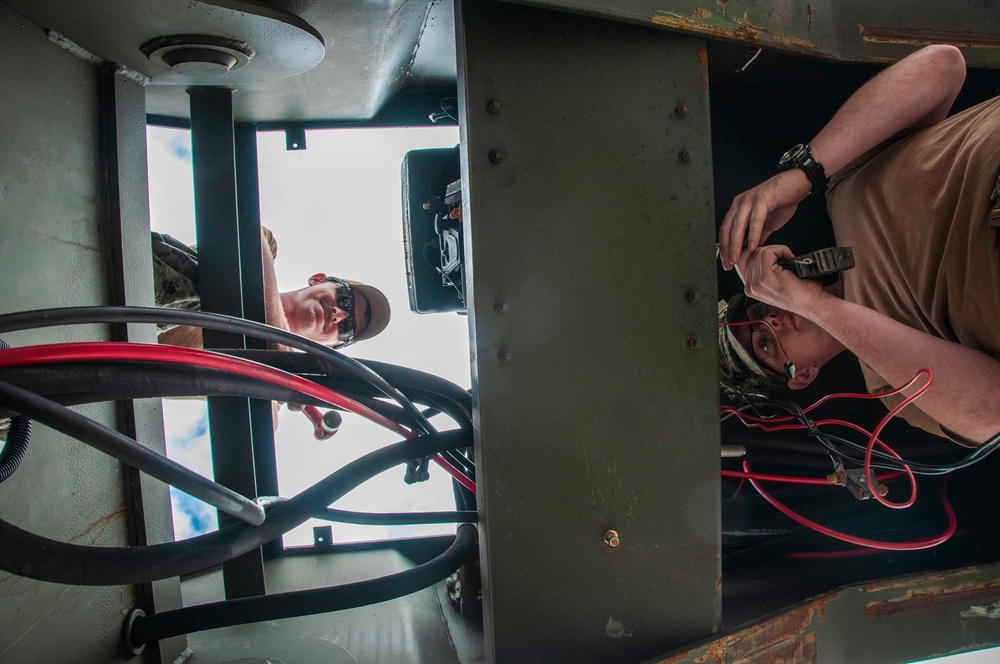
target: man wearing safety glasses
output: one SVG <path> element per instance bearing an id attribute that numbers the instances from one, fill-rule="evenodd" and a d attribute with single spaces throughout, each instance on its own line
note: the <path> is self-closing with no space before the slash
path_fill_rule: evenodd
<path id="1" fill-rule="evenodd" d="M 1000 96 L 947 118 L 965 79 L 965 60 L 957 48 L 939 45 L 921 49 L 881 73 L 855 93 L 810 143 L 791 149 L 779 163 L 780 173 L 735 198 L 720 227 L 719 254 L 725 269 L 737 268 L 747 294 L 719 303 L 719 342 L 723 384 L 743 390 L 764 390 L 780 382 L 795 390 L 811 383 L 825 364 L 845 348 L 860 360 L 869 392 L 878 394 L 908 383 L 923 367 L 933 371 L 933 383 L 925 395 L 899 412 L 911 424 L 966 445 L 980 445 L 1000 430 Z M 842 275 L 839 289 L 824 289 L 816 280 L 800 279 L 778 263 L 794 257 L 788 246 L 760 244 L 789 221 L 801 200 L 824 190 L 838 245 L 853 247 L 858 266 Z M 891 409 L 925 380 L 902 394 L 881 399 Z"/>

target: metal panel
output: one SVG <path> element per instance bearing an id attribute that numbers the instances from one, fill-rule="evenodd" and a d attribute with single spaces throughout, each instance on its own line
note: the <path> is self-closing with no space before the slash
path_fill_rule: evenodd
<path id="1" fill-rule="evenodd" d="M 110 244 L 113 304 L 123 305 L 153 306 L 152 266 L 149 257 L 149 215 L 144 92 L 139 84 L 117 72 L 113 66 L 104 66 L 102 73 L 102 142 L 105 155 L 104 168 Z M 168 486 L 128 466 L 122 466 L 131 542 L 139 546 L 172 541 L 174 537 Z M 157 399 L 118 401 L 119 430 L 162 455 L 166 456 L 161 401 Z M 139 607 L 148 613 L 181 607 L 180 580 L 174 578 L 143 585 L 137 589 Z M 156 343 L 156 332 L 152 325 L 113 325 L 112 340 Z M 163 640 L 150 656 L 159 655 L 159 661 L 174 661 L 186 647 L 186 638 Z"/>
<path id="2" fill-rule="evenodd" d="M 97 68 L 46 42 L 42 30 L 0 3 L 0 83 L 6 99 L 0 107 L 0 206 L 0 309 L 3 313 L 50 307 L 107 303 L 111 293 L 106 209 L 99 165 L 101 161 L 99 75 Z M 129 543 L 120 464 L 113 459 L 42 426 L 34 426 L 30 447 L 18 471 L 0 486 L 0 515 L 19 526 L 59 540 L 98 546 L 125 546 Z M 47 583 L 0 573 L 0 661 L 22 664 L 61 662 L 123 662 L 119 644 L 122 616 L 136 600 L 132 587 L 79 587 Z M 91 325 L 3 334 L 4 340 L 14 346 L 109 338 L 107 326 Z M 116 413 L 113 404 L 94 404 L 80 409 L 107 426 L 115 427 Z"/>
<path id="3" fill-rule="evenodd" d="M 487 654 L 493 662 L 634 661 L 711 634 L 719 625 L 718 363 L 714 349 L 714 231 L 706 60 L 702 41 L 655 30 L 498 2 L 468 2 L 458 8 L 458 47 L 466 242 L 473 372 Z M 608 528 L 618 531 L 621 545 L 611 548 L 602 538 Z"/>

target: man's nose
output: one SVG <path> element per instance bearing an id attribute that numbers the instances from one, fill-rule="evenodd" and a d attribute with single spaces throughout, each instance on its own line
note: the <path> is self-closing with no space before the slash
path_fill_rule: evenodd
<path id="1" fill-rule="evenodd" d="M 331 317 L 333 321 L 338 323 L 348 318 L 349 314 L 338 306 L 334 306 L 331 313 Z"/>

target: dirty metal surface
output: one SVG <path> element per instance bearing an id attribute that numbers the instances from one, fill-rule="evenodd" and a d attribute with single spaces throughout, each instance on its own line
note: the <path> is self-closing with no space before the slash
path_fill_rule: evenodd
<path id="1" fill-rule="evenodd" d="M 939 572 L 912 575 L 873 584 L 858 584 L 821 595 L 799 605 L 750 625 L 732 631 L 719 638 L 650 660 L 645 664 L 763 664 L 767 663 L 836 664 L 845 662 L 888 663 L 916 661 L 1000 645 L 1000 563 Z"/>
<path id="2" fill-rule="evenodd" d="M 834 60 L 865 62 L 892 62 L 920 46 L 935 42 L 950 43 L 963 48 L 970 66 L 1000 68 L 1000 5 L 994 0 L 939 0 L 920 2 L 871 2 L 860 0 L 634 0 L 610 3 L 603 0 L 529 0 L 525 3 L 687 32 L 710 38 L 729 40 Z"/>
<path id="3" fill-rule="evenodd" d="M 515 5 L 476 1 L 461 4 L 458 43 L 466 242 L 470 314 L 487 657 L 489 662 L 634 662 L 713 633 L 720 622 L 717 356 L 712 350 L 715 283 L 712 180 L 705 49 L 702 40 L 636 26 Z M 618 531 L 618 547 L 604 540 L 608 530 Z"/>

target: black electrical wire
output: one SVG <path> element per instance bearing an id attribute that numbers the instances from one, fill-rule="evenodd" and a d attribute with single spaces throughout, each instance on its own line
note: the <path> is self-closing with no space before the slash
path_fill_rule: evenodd
<path id="1" fill-rule="evenodd" d="M 350 463 L 296 496 L 269 509 L 264 523 L 259 526 L 237 523 L 214 532 L 182 541 L 139 547 L 97 547 L 71 544 L 49 539 L 24 530 L 0 519 L 0 569 L 13 574 L 44 581 L 74 585 L 131 585 L 186 574 L 214 566 L 255 549 L 301 524 L 371 477 L 408 460 L 471 445 L 471 430 L 455 430 L 420 436 L 381 448 Z"/>
<path id="2" fill-rule="evenodd" d="M 243 624 L 323 613 L 369 605 L 408 595 L 431 585 L 449 576 L 470 559 L 476 549 L 477 532 L 474 526 L 463 523 L 459 528 L 453 543 L 445 552 L 428 562 L 406 571 L 371 580 L 330 587 L 271 594 L 189 607 L 136 618 L 132 624 L 131 642 L 135 644 L 149 644 L 163 639 L 199 631 Z"/>
<path id="3" fill-rule="evenodd" d="M 328 347 L 290 332 L 271 326 L 220 314 L 153 307 L 99 306 L 56 308 L 0 315 L 0 332 L 55 326 L 89 323 L 166 323 L 195 326 L 249 336 L 299 349 L 359 379 L 371 383 L 406 410 L 425 434 L 436 431 L 415 405 L 380 375 L 363 364 Z"/>
<path id="4" fill-rule="evenodd" d="M 790 415 L 806 428 L 807 433 L 818 440 L 825 448 L 839 457 L 859 464 L 863 464 L 863 456 L 858 458 L 846 453 L 836 445 L 850 448 L 864 454 L 866 446 L 829 433 L 820 431 L 799 405 L 792 401 L 772 398 L 762 394 L 740 393 L 742 397 L 756 409 L 757 406 L 770 406 Z M 982 460 L 1000 448 L 1000 433 L 999 433 L 969 453 L 950 463 L 931 464 L 908 460 L 901 461 L 889 454 L 876 449 L 872 455 L 877 461 L 872 461 L 869 465 L 873 468 L 889 470 L 901 470 L 908 465 L 914 474 L 927 475 L 941 475 L 970 466 Z"/>

